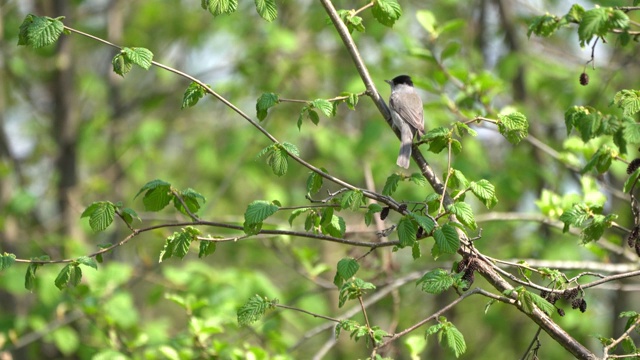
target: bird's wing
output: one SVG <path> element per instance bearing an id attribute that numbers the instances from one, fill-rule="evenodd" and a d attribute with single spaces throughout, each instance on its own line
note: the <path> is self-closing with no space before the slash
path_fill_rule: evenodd
<path id="1" fill-rule="evenodd" d="M 390 100 L 390 104 L 405 122 L 409 124 L 412 128 L 418 131 L 420 135 L 424 135 L 424 128 L 423 109 L 422 102 L 417 93 L 408 94 L 406 93 L 400 94 L 396 93 L 392 93 Z M 408 106 L 398 106 L 398 97 L 400 96 L 404 97 L 402 103 Z"/>

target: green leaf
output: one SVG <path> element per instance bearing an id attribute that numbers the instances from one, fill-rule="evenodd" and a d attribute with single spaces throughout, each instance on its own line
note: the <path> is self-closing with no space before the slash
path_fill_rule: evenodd
<path id="1" fill-rule="evenodd" d="M 293 210 L 288 220 L 288 221 L 291 227 L 293 225 L 293 221 L 300 215 L 306 212 L 311 210 L 311 208 L 299 208 L 301 209 L 297 209 Z"/>
<path id="2" fill-rule="evenodd" d="M 444 224 L 434 230 L 433 235 L 435 242 L 441 252 L 447 254 L 453 254 L 457 251 L 460 246 L 459 238 L 457 232 L 454 227 L 448 224 Z"/>
<path id="3" fill-rule="evenodd" d="M 77 259 L 76 260 L 77 263 L 90 267 L 96 270 L 97 270 L 97 263 L 95 259 L 87 256 L 82 256 Z"/>
<path id="4" fill-rule="evenodd" d="M 56 19 L 48 17 L 41 17 L 30 14 L 25 17 L 25 18 L 19 29 L 18 45 L 25 45 L 34 48 L 40 48 L 55 43 L 63 32 L 64 28 L 64 24 L 59 20 L 64 18 L 63 17 Z"/>
<path id="5" fill-rule="evenodd" d="M 515 145 L 519 143 L 523 139 L 527 136 L 529 127 L 528 122 L 525 116 L 518 112 L 514 112 L 506 115 L 498 115 L 499 120 L 498 125 L 500 133 L 510 142 Z"/>
<path id="6" fill-rule="evenodd" d="M 552 35 L 559 27 L 560 23 L 559 21 L 560 19 L 552 15 L 547 14 L 535 17 L 531 22 L 528 27 L 527 36 L 530 37 L 532 33 L 536 35 L 544 37 L 548 37 Z"/>
<path id="7" fill-rule="evenodd" d="M 375 0 L 372 9 L 372 13 L 375 19 L 382 24 L 391 28 L 395 23 L 402 15 L 402 10 L 400 6 L 396 0 Z"/>
<path id="8" fill-rule="evenodd" d="M 32 291 L 35 286 L 36 277 L 36 273 L 38 268 L 41 264 L 34 263 L 30 263 L 27 269 L 25 276 L 25 287 L 26 289 Z"/>
<path id="9" fill-rule="evenodd" d="M 113 222 L 116 208 L 114 204 L 110 202 L 106 201 L 100 202 L 95 202 L 85 209 L 80 218 L 89 217 L 89 225 L 93 231 L 102 231 L 106 229 Z"/>
<path id="10" fill-rule="evenodd" d="M 268 113 L 268 109 L 278 104 L 279 102 L 279 96 L 274 93 L 263 93 L 257 101 L 256 106 L 257 116 L 260 121 L 264 120 Z"/>
<path id="11" fill-rule="evenodd" d="M 136 47 L 128 48 L 124 47 L 121 52 L 124 53 L 125 57 L 133 63 L 137 65 L 146 70 L 148 70 L 152 64 L 153 57 L 153 53 L 146 48 Z"/>
<path id="12" fill-rule="evenodd" d="M 173 193 L 171 191 L 170 186 L 159 186 L 153 189 L 147 191 L 143 197 L 143 202 L 144 206 L 147 211 L 152 211 L 156 212 L 161 210 L 169 204 L 174 197 Z"/>
<path id="13" fill-rule="evenodd" d="M 450 169 L 451 173 L 451 175 L 449 181 L 449 186 L 456 189 L 465 189 L 469 187 L 470 185 L 469 181 L 466 178 L 462 172 L 456 169 Z"/>
<path id="14" fill-rule="evenodd" d="M 460 222 L 474 231 L 477 227 L 477 224 L 476 224 L 471 206 L 466 203 L 462 202 L 457 202 L 448 207 L 448 211 L 455 215 Z"/>
<path id="15" fill-rule="evenodd" d="M 117 74 L 123 77 L 133 68 L 133 62 L 121 52 L 114 56 L 112 60 L 113 71 Z"/>
<path id="16" fill-rule="evenodd" d="M 569 11 L 565 16 L 566 21 L 569 22 L 573 22 L 578 23 L 581 21 L 585 11 L 583 7 L 577 4 L 573 4 Z"/>
<path id="17" fill-rule="evenodd" d="M 348 208 L 353 211 L 358 211 L 363 204 L 364 206 L 364 196 L 361 190 L 349 190 L 342 195 L 341 202 L 341 208 L 346 209 Z"/>
<path id="18" fill-rule="evenodd" d="M 569 226 L 572 225 L 580 228 L 583 224 L 589 220 L 589 215 L 588 208 L 583 204 L 576 204 L 571 207 L 573 208 L 567 210 L 563 212 L 559 218 L 564 224 L 563 233 L 565 233 L 569 230 Z"/>
<path id="19" fill-rule="evenodd" d="M 367 212 L 365 214 L 364 218 L 366 226 L 369 226 L 373 221 L 373 216 L 374 214 L 382 211 L 384 209 L 379 204 L 375 203 L 370 203 L 372 204 L 369 204 Z"/>
<path id="20" fill-rule="evenodd" d="M 206 202 L 206 198 L 202 195 L 196 191 L 190 188 L 188 188 L 179 193 L 183 201 L 186 205 L 190 212 L 194 214 L 198 212 L 202 205 Z M 186 215 L 188 215 L 179 199 L 175 195 L 173 199 L 174 203 L 174 207 L 181 212 Z"/>
<path id="21" fill-rule="evenodd" d="M 420 258 L 421 256 L 420 243 L 416 241 L 413 245 L 412 248 L 412 258 L 415 260 Z"/>
<path id="22" fill-rule="evenodd" d="M 339 307 L 343 306 L 347 300 L 351 300 L 359 298 L 363 296 L 367 291 L 365 290 L 372 290 L 376 288 L 372 283 L 366 282 L 359 278 L 355 278 L 352 280 L 344 283 L 341 287 L 339 293 Z"/>
<path id="23" fill-rule="evenodd" d="M 392 195 L 397 189 L 399 181 L 402 179 L 400 175 L 394 173 L 388 177 L 386 181 L 383 189 L 382 192 L 383 195 Z"/>
<path id="24" fill-rule="evenodd" d="M 352 278 L 356 274 L 360 267 L 360 266 L 356 260 L 352 258 L 343 258 L 338 262 L 337 266 L 337 270 L 336 274 L 334 278 L 334 284 L 339 287 L 346 281 Z"/>
<path id="25" fill-rule="evenodd" d="M 324 99 L 317 99 L 311 102 L 312 107 L 317 109 L 321 111 L 325 116 L 330 117 L 334 116 L 335 115 L 333 112 L 334 108 L 332 103 Z M 317 124 L 317 121 L 313 123 Z"/>
<path id="26" fill-rule="evenodd" d="M 316 193 L 322 188 L 323 182 L 323 177 L 319 174 L 315 172 L 310 172 L 307 181 L 307 194 L 311 195 Z M 322 171 L 326 173 L 327 171 L 323 168 L 321 168 Z"/>
<path id="27" fill-rule="evenodd" d="M 628 193 L 631 189 L 631 187 L 635 185 L 637 182 L 640 175 L 640 168 L 638 168 L 628 177 L 624 184 L 623 188 L 623 192 Z"/>
<path id="28" fill-rule="evenodd" d="M 635 114 L 640 111 L 640 91 L 636 90 L 621 90 L 614 95 L 613 103 L 623 110 L 623 116 L 631 116 Z"/>
<path id="29" fill-rule="evenodd" d="M 67 264 L 59 273 L 54 282 L 56 287 L 60 290 L 64 289 L 68 284 L 71 279 L 71 271 L 72 273 L 71 267 L 76 267 L 71 264 Z"/>
<path id="30" fill-rule="evenodd" d="M 122 208 L 121 211 L 121 215 L 124 220 L 128 225 L 132 225 L 134 219 L 136 219 L 140 222 L 142 221 L 140 217 L 138 215 L 133 209 L 129 208 Z"/>
<path id="31" fill-rule="evenodd" d="M 288 169 L 288 165 L 289 153 L 299 157 L 299 152 L 295 145 L 285 142 L 283 143 L 273 144 L 262 150 L 258 155 L 258 158 L 266 154 L 266 160 L 267 164 L 271 167 L 275 175 L 280 176 L 285 175 Z"/>
<path id="32" fill-rule="evenodd" d="M 540 296 L 536 294 L 523 289 L 518 292 L 518 299 L 521 303 L 524 311 L 529 314 L 533 313 L 535 309 L 534 305 L 544 312 L 548 315 L 551 315 L 556 310 L 555 306 Z"/>
<path id="33" fill-rule="evenodd" d="M 134 199 L 136 198 L 142 193 L 146 191 L 155 189 L 159 187 L 168 188 L 170 188 L 170 183 L 164 181 L 159 179 L 155 179 L 155 180 L 150 181 L 143 186 L 135 196 Z"/>
<path id="34" fill-rule="evenodd" d="M 429 271 L 417 281 L 417 285 L 422 285 L 422 291 L 432 294 L 439 294 L 449 289 L 453 284 L 454 280 L 450 273 L 440 268 Z"/>
<path id="35" fill-rule="evenodd" d="M 463 334 L 451 323 L 447 322 L 447 326 L 442 327 L 442 338 L 447 347 L 451 350 L 457 359 L 461 355 L 466 351 L 466 343 L 464 339 Z"/>
<path id="36" fill-rule="evenodd" d="M 175 232 L 165 240 L 165 243 L 163 249 L 160 254 L 159 263 L 173 256 L 181 258 L 187 255 L 192 241 L 197 240 L 197 236 L 200 235 L 200 231 L 193 227 L 189 226 L 184 228 L 179 232 Z"/>
<path id="37" fill-rule="evenodd" d="M 270 22 L 276 19 L 278 14 L 275 2 L 275 0 L 255 0 L 256 9 L 259 15 L 264 19 L 269 22 Z"/>
<path id="38" fill-rule="evenodd" d="M 594 36 L 602 36 L 606 35 L 607 29 L 607 14 L 605 8 L 596 8 L 586 11 L 582 16 L 582 20 L 579 25 L 578 29 L 578 33 L 581 46 L 585 46 Z"/>
<path id="39" fill-rule="evenodd" d="M 15 263 L 16 255 L 11 253 L 4 252 L 4 253 L 0 255 L 0 271 L 2 271 L 10 267 Z"/>
<path id="40" fill-rule="evenodd" d="M 332 215 L 329 222 L 322 225 L 322 232 L 331 236 L 339 238 L 343 237 L 346 231 L 346 223 L 342 217 L 336 215 Z"/>
<path id="41" fill-rule="evenodd" d="M 223 14 L 230 14 L 236 11 L 238 6 L 237 0 L 201 0 L 201 4 L 202 8 L 208 10 L 214 17 Z"/>
<path id="42" fill-rule="evenodd" d="M 425 234 L 430 234 L 433 230 L 435 227 L 435 223 L 433 219 L 429 216 L 418 215 L 413 213 L 409 213 L 409 216 L 418 223 L 418 225 L 424 229 Z"/>
<path id="43" fill-rule="evenodd" d="M 409 178 L 410 181 L 417 185 L 422 187 L 426 187 L 428 184 L 428 182 L 426 178 L 420 173 L 413 173 Z"/>
<path id="44" fill-rule="evenodd" d="M 410 216 L 404 216 L 399 222 L 397 227 L 397 231 L 401 248 L 413 246 L 416 241 L 417 237 L 417 228 L 415 224 L 412 220 Z"/>
<path id="45" fill-rule="evenodd" d="M 237 312 L 237 316 L 238 324 L 242 326 L 251 324 L 257 321 L 264 315 L 266 311 L 275 308 L 275 304 L 277 304 L 277 300 L 273 300 L 271 301 L 256 294 L 248 300 L 246 304 L 241 307 Z"/>
<path id="46" fill-rule="evenodd" d="M 216 246 L 217 246 L 216 242 L 212 241 L 200 240 L 198 256 L 199 258 L 203 258 L 214 253 L 216 250 Z"/>
<path id="47" fill-rule="evenodd" d="M 273 202 L 269 202 L 264 200 L 257 200 L 249 204 L 244 214 L 244 223 L 245 233 L 249 235 L 256 234 L 260 229 L 263 221 L 270 216 L 274 214 L 279 210 L 279 206 L 274 204 Z M 256 232 L 256 226 L 258 227 Z"/>
<path id="48" fill-rule="evenodd" d="M 206 91 L 204 87 L 199 84 L 195 82 L 191 82 L 191 83 L 185 91 L 183 97 L 181 108 L 182 109 L 195 106 L 201 98 L 205 95 Z"/>
<path id="49" fill-rule="evenodd" d="M 482 201 L 485 206 L 489 209 L 496 205 L 498 201 L 495 192 L 495 186 L 487 180 L 483 179 L 476 182 L 471 182 L 470 187 L 472 192 L 478 199 Z"/>
<path id="50" fill-rule="evenodd" d="M 358 103 L 359 99 L 359 98 L 358 94 L 354 93 L 349 93 L 347 98 L 346 103 L 349 108 L 349 109 L 354 110 Z M 362 30 L 363 32 L 364 30 L 364 26 Z"/>
<path id="51" fill-rule="evenodd" d="M 630 143 L 633 144 L 639 144 L 640 142 L 640 124 L 636 123 L 632 123 L 634 124 L 628 124 L 624 127 L 623 134 L 624 139 Z"/>

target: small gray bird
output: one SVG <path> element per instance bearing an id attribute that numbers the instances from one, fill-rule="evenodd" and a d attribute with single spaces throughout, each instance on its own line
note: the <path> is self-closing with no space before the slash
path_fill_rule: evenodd
<path id="1" fill-rule="evenodd" d="M 397 161 L 397 165 L 406 169 L 409 167 L 413 139 L 417 131 L 420 137 L 425 134 L 424 130 L 423 107 L 422 101 L 415 89 L 412 81 L 410 77 L 406 75 L 400 75 L 390 80 L 385 80 L 391 87 L 391 93 L 389 103 L 393 124 L 401 132 L 401 145 Z"/>

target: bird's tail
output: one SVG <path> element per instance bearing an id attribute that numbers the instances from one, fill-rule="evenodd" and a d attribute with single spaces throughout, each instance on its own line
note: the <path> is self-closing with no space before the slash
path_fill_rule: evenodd
<path id="1" fill-rule="evenodd" d="M 396 164 L 401 167 L 406 169 L 409 167 L 411 154 L 412 153 L 413 133 L 408 125 L 406 126 L 402 126 L 400 130 L 401 132 L 401 145 L 399 153 Z"/>

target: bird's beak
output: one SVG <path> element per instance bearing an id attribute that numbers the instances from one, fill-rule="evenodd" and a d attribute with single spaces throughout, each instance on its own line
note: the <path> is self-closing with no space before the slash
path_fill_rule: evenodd
<path id="1" fill-rule="evenodd" d="M 383 80 L 390 85 L 392 84 L 392 81 L 390 80 Z"/>

